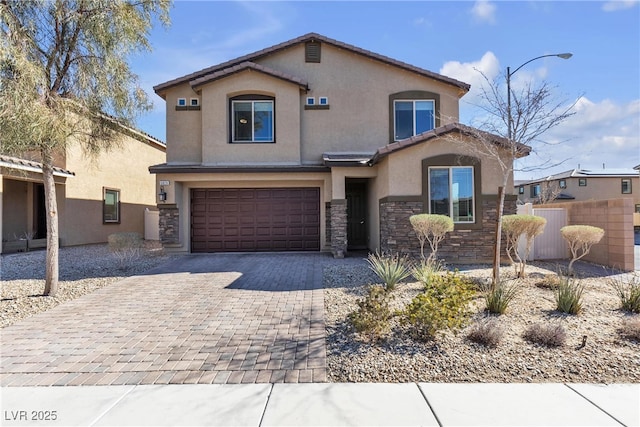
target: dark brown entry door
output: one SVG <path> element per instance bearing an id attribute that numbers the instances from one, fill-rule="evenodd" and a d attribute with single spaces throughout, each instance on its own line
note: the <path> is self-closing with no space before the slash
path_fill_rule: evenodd
<path id="1" fill-rule="evenodd" d="M 368 249 L 368 236 L 367 213 L 367 186 L 366 182 L 346 182 L 347 216 L 347 244 L 349 250 L 357 250 Z"/>
<path id="2" fill-rule="evenodd" d="M 248 188 L 246 189 L 192 189 L 191 194 L 191 252 L 281 251 L 320 251 L 320 203 L 319 188 Z"/>

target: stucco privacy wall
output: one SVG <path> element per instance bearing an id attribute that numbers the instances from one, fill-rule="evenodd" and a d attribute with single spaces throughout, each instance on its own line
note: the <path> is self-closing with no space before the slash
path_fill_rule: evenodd
<path id="1" fill-rule="evenodd" d="M 371 152 L 390 142 L 390 124 L 389 95 L 409 88 L 440 94 L 440 105 L 441 125 L 458 121 L 459 88 L 436 81 L 327 44 L 322 42 L 321 63 L 305 63 L 305 46 L 301 44 L 261 59 L 256 62 L 309 81 L 309 92 L 302 95 L 296 104 L 302 111 L 302 121 L 301 132 L 304 143 L 302 150 L 302 163 L 319 163 L 323 152 L 342 151 L 356 152 L 360 151 Z M 307 97 L 328 97 L 330 110 L 304 110 L 303 105 Z M 347 126 L 334 126 L 345 120 L 349 121 Z M 363 102 L 364 95 L 372 102 Z"/>
<path id="2" fill-rule="evenodd" d="M 164 187 L 167 194 L 166 204 L 159 204 L 161 237 L 163 233 L 163 221 L 170 221 L 173 233 L 175 228 L 178 228 L 177 234 L 172 234 L 173 241 L 167 242 L 175 251 L 190 251 L 190 223 L 191 189 L 196 188 L 267 188 L 290 187 L 315 187 L 320 188 L 320 234 L 321 250 L 328 250 L 326 239 L 326 227 L 327 221 L 325 205 L 331 201 L 331 175 L 327 173 L 314 173 L 213 173 L 191 174 L 187 173 L 165 174 L 157 174 L 157 181 L 167 180 L 171 183 Z"/>
<path id="3" fill-rule="evenodd" d="M 634 239 L 633 216 L 634 207 L 633 200 L 628 198 L 564 203 L 556 203 L 539 206 L 554 208 L 562 207 L 567 210 L 568 225 L 589 225 L 604 228 L 605 234 L 601 242 L 593 246 L 590 252 L 583 260 L 627 271 L 635 270 L 634 259 Z"/>
<path id="4" fill-rule="evenodd" d="M 60 215 L 60 237 L 63 245 L 74 245 L 106 242 L 109 234 L 120 232 L 135 232 L 144 233 L 144 209 L 156 206 L 155 177 L 148 172 L 148 166 L 164 162 L 165 158 L 164 148 L 151 145 L 125 135 L 122 142 L 111 149 L 102 152 L 95 158 L 86 155 L 79 144 L 71 144 L 67 150 L 66 168 L 77 173 L 75 177 L 66 180 L 66 215 Z M 121 220 L 119 224 L 103 223 L 103 188 L 120 189 Z"/>

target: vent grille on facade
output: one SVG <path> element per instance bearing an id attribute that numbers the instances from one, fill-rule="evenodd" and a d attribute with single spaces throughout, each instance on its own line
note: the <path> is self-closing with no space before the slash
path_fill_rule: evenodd
<path id="1" fill-rule="evenodd" d="M 305 45 L 305 61 L 308 63 L 321 63 L 321 43 L 313 41 L 315 42 L 307 42 Z"/>

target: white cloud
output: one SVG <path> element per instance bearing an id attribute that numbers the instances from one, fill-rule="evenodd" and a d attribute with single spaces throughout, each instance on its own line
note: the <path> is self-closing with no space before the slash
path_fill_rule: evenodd
<path id="1" fill-rule="evenodd" d="M 476 61 L 463 63 L 458 61 L 449 61 L 444 64 L 439 71 L 440 74 L 462 81 L 471 85 L 471 90 L 463 99 L 469 102 L 473 102 L 477 101 L 478 96 L 481 92 L 481 88 L 487 84 L 483 75 L 491 82 L 500 72 L 500 65 L 498 60 L 493 52 L 489 51 L 484 54 L 480 60 Z"/>
<path id="2" fill-rule="evenodd" d="M 610 1 L 606 1 L 602 6 L 602 10 L 606 12 L 611 12 L 620 10 L 629 9 L 635 6 L 640 3 L 638 0 L 612 0 Z"/>
<path id="3" fill-rule="evenodd" d="M 608 168 L 631 168 L 640 162 L 640 98 L 624 104 L 619 104 L 607 99 L 596 102 L 582 96 L 576 103 L 574 110 L 576 114 L 542 137 L 551 144 L 537 147 L 540 158 L 549 160 L 553 163 L 566 162 L 550 170 L 544 170 L 520 174 L 518 179 L 535 178 L 578 167 L 586 169 L 600 169 L 604 165 Z M 535 164 L 537 159 L 533 157 L 520 162 L 520 167 Z"/>
<path id="4" fill-rule="evenodd" d="M 474 4 L 470 11 L 472 15 L 477 22 L 482 22 L 490 24 L 496 24 L 496 19 L 495 14 L 497 8 L 495 4 L 487 0 L 477 0 Z"/>

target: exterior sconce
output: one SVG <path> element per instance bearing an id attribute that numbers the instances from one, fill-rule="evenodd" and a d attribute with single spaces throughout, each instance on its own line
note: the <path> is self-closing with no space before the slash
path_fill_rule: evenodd
<path id="1" fill-rule="evenodd" d="M 158 195 L 160 203 L 161 202 L 165 202 L 167 198 L 167 194 L 164 189 L 165 188 L 161 186 L 160 189 L 160 191 Z"/>

